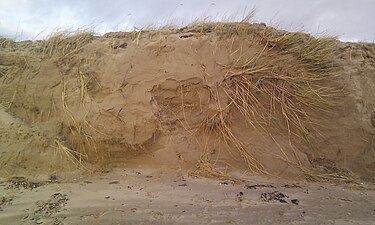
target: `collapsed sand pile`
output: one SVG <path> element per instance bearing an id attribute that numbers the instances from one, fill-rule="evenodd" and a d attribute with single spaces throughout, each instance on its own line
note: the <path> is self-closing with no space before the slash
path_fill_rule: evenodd
<path id="1" fill-rule="evenodd" d="M 238 23 L 213 23 L 196 25 L 178 29 L 165 29 L 110 33 L 100 37 L 84 32 L 55 34 L 45 41 L 15 43 L 9 40 L 1 40 L 0 63 L 0 102 L 9 112 L 28 124 L 38 128 L 41 135 L 48 136 L 49 143 L 54 149 L 64 153 L 73 164 L 82 165 L 87 162 L 97 165 L 125 165 L 134 161 L 172 168 L 183 168 L 195 176 L 212 176 L 225 177 L 239 171 L 285 177 L 349 180 L 353 177 L 353 172 L 363 178 L 373 179 L 375 166 L 374 122 L 375 100 L 375 44 L 342 43 L 330 38 L 317 39 L 307 34 L 287 32 L 268 27 L 262 24 Z M 17 142 L 13 138 L 2 142 Z"/>

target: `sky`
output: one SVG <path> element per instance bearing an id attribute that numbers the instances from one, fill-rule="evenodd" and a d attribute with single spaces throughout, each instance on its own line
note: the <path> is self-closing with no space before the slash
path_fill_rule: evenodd
<path id="1" fill-rule="evenodd" d="M 317 36 L 322 35 L 330 35 L 335 36 L 344 41 L 360 41 L 375 42 L 375 0 L 173 0 L 65 0 L 0 0 L 0 35 L 18 40 L 24 40 L 29 39 L 33 40 L 46 38 L 50 33 L 59 29 L 94 29 L 95 33 L 102 34 L 112 31 L 119 31 L 132 30 L 150 25 L 159 26 L 167 24 L 174 24 L 178 26 L 182 26 L 196 20 L 241 20 L 245 14 L 255 10 L 254 22 L 263 22 L 268 25 L 291 31 L 303 31 Z"/>

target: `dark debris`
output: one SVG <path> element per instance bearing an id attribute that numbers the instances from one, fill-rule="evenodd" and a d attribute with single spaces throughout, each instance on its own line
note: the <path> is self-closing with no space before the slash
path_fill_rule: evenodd
<path id="1" fill-rule="evenodd" d="M 261 200 L 265 202 L 269 202 L 276 201 L 283 203 L 287 203 L 288 202 L 284 199 L 290 197 L 286 195 L 285 194 L 278 191 L 273 191 L 275 192 L 263 193 L 261 195 Z"/>
<path id="2" fill-rule="evenodd" d="M 298 188 L 302 189 L 302 187 L 296 184 L 285 184 L 284 187 L 287 188 Z"/>
<path id="3" fill-rule="evenodd" d="M 11 203 L 13 200 L 14 199 L 10 197 L 6 197 L 2 196 L 1 198 L 0 196 L 0 211 L 2 210 L 2 206 L 5 205 L 11 204 Z"/>
<path id="4" fill-rule="evenodd" d="M 257 184 L 255 185 L 245 185 L 245 188 L 249 189 L 254 190 L 258 188 L 277 188 L 273 185 L 267 185 Z"/>
<path id="5" fill-rule="evenodd" d="M 299 200 L 297 199 L 292 199 L 291 202 L 296 205 L 299 205 Z"/>
<path id="6" fill-rule="evenodd" d="M 64 207 L 69 199 L 68 198 L 66 194 L 56 193 L 52 195 L 49 200 L 45 201 L 37 201 L 36 203 L 37 207 L 34 213 L 35 214 L 40 214 L 47 217 L 51 216 L 53 214 L 61 211 L 62 207 Z"/>
<path id="7" fill-rule="evenodd" d="M 33 189 L 41 186 L 45 183 L 41 182 L 39 182 L 29 181 L 27 178 L 23 177 L 19 177 L 15 176 L 17 177 L 13 177 L 8 180 L 8 184 L 7 188 L 12 189 L 18 189 L 22 188 L 27 189 Z"/>

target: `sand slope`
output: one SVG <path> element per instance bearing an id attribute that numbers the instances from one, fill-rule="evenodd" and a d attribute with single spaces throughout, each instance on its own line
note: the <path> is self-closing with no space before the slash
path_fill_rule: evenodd
<path id="1" fill-rule="evenodd" d="M 47 176 L 54 173 L 61 173 L 70 171 L 76 169 L 58 150 L 53 148 L 53 140 L 41 135 L 40 131 L 34 127 L 31 127 L 13 116 L 7 113 L 2 106 L 0 109 L 0 152 L 1 156 L 0 169 L 1 167 L 0 173 L 2 177 L 23 176 L 30 177 Z"/>
<path id="2" fill-rule="evenodd" d="M 232 172 L 240 171 L 286 177 L 317 179 L 317 174 L 324 179 L 353 179 L 357 176 L 372 180 L 375 160 L 374 145 L 374 127 L 371 122 L 374 112 L 374 45 L 370 44 L 348 44 L 329 39 L 316 39 L 306 34 L 281 31 L 260 24 L 240 23 L 197 24 L 183 29 L 146 30 L 124 33 L 109 33 L 100 38 L 84 32 L 75 34 L 63 33 L 56 34 L 46 41 L 13 43 L 2 46 L 0 53 L 1 77 L 0 101 L 10 112 L 28 125 L 36 128 L 41 136 L 51 140 L 53 148 L 67 152 L 73 163 L 89 162 L 98 166 L 128 165 L 133 161 L 184 169 L 188 171 L 205 168 L 202 174 Z M 18 137 L 10 142 L 15 143 Z"/>

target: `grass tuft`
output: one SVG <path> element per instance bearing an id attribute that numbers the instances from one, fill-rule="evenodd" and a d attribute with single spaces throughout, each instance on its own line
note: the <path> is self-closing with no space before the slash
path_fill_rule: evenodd
<path id="1" fill-rule="evenodd" d="M 9 38 L 1 37 L 0 35 L 0 48 L 13 48 L 15 44 L 15 41 Z"/>
<path id="2" fill-rule="evenodd" d="M 93 39 L 93 33 L 86 30 L 82 30 L 72 31 L 62 30 L 64 31 L 58 31 L 50 35 L 48 39 L 44 41 L 43 46 L 43 54 L 47 56 L 51 57 L 55 54 L 59 54 L 60 57 L 64 58 L 69 56 L 77 52 L 83 48 L 86 44 L 90 43 Z"/>
<path id="3" fill-rule="evenodd" d="M 336 110 L 343 92 L 342 88 L 335 82 L 339 69 L 334 60 L 336 56 L 335 47 L 335 40 L 331 38 L 315 38 L 307 34 L 277 31 L 271 28 L 254 29 L 251 23 L 243 22 L 239 23 L 223 24 L 215 27 L 215 32 L 223 32 L 230 26 L 231 33 L 225 35 L 232 35 L 231 51 L 229 55 L 231 59 L 229 63 L 217 63 L 226 73 L 224 80 L 216 85 L 216 93 L 223 91 L 230 102 L 225 106 L 221 106 L 220 103 L 223 97 L 216 94 L 213 99 L 217 104 L 217 113 L 203 124 L 203 127 L 215 130 L 226 143 L 234 147 L 248 165 L 252 172 L 267 174 L 265 167 L 257 160 L 256 151 L 244 145 L 232 129 L 230 125 L 230 119 L 224 117 L 224 111 L 238 111 L 250 127 L 265 133 L 279 146 L 274 135 L 277 126 L 288 139 L 294 152 L 293 143 L 299 143 L 302 139 L 311 150 L 314 146 L 313 139 L 320 134 L 319 130 L 320 126 L 319 119 L 314 116 L 316 112 L 328 114 Z M 280 146 L 282 160 L 297 168 L 301 166 L 296 153 L 293 161 Z M 240 43 L 237 50 L 232 48 L 234 41 Z M 255 53 L 250 51 L 255 46 L 261 46 Z"/>

